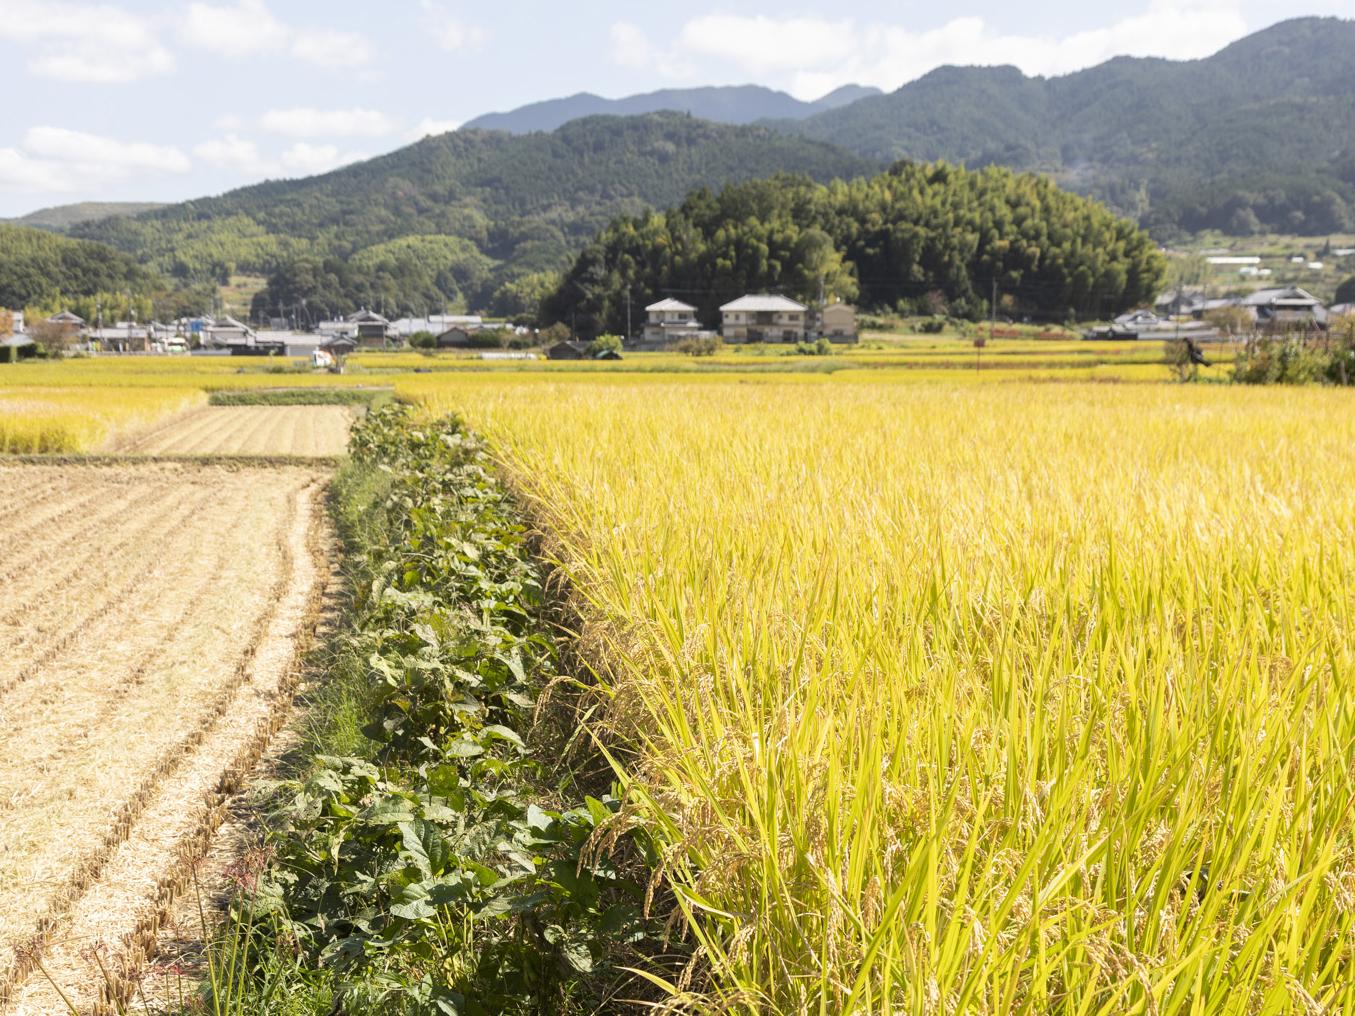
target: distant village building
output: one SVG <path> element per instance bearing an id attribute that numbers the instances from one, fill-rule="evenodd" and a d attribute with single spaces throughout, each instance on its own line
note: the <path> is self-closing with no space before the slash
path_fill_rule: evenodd
<path id="1" fill-rule="evenodd" d="M 547 358 L 553 360 L 582 360 L 587 359 L 587 347 L 583 344 L 576 341 L 563 340 L 554 344 L 546 350 Z"/>
<path id="2" fill-rule="evenodd" d="M 721 307 L 723 337 L 726 341 L 739 343 L 760 341 L 781 342 L 800 342 L 806 338 L 808 307 L 784 296 L 765 294 L 752 294 L 740 298 Z"/>
<path id="3" fill-rule="evenodd" d="M 1325 328 L 1328 322 L 1328 312 L 1318 299 L 1302 288 L 1295 286 L 1257 290 L 1242 299 L 1239 304 L 1251 312 L 1258 328 L 1262 330 L 1281 330 L 1291 328 Z"/>
<path id="4" fill-rule="evenodd" d="M 360 349 L 384 349 L 392 333 L 391 322 L 380 314 L 369 310 L 363 309 L 348 317 L 347 321 L 355 327 L 354 336 Z"/>
<path id="5" fill-rule="evenodd" d="M 144 325 L 123 321 L 113 325 L 90 329 L 85 332 L 85 338 L 103 352 L 148 353 L 163 350 L 165 341 L 173 336 L 173 329 L 155 322 Z"/>
<path id="6" fill-rule="evenodd" d="M 1204 313 L 1206 301 L 1203 292 L 1177 289 L 1162 294 L 1155 303 L 1154 310 L 1163 317 L 1189 316 L 1198 317 Z"/>
<path id="7" fill-rule="evenodd" d="M 817 314 L 818 322 L 816 330 L 819 337 L 826 338 L 833 342 L 844 343 L 854 343 L 858 341 L 859 335 L 856 312 L 856 308 L 852 305 L 841 302 L 836 302 L 825 307 Z"/>
<path id="8" fill-rule="evenodd" d="M 245 324 L 229 316 L 212 319 L 210 325 L 204 325 L 199 333 L 202 345 L 208 348 L 227 349 L 235 354 L 254 353 L 255 332 Z"/>
<path id="9" fill-rule="evenodd" d="M 426 317 L 406 317 L 398 319 L 391 324 L 391 332 L 405 341 L 422 331 L 438 336 L 454 328 L 459 328 L 468 332 L 484 329 L 483 317 L 479 315 L 430 315 Z"/>

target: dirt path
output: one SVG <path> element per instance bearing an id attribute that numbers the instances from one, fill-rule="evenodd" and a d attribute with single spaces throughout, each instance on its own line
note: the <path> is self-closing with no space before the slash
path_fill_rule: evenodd
<path id="1" fill-rule="evenodd" d="M 234 455 L 328 457 L 341 455 L 345 451 L 348 433 L 355 415 L 352 407 L 332 405 L 306 405 L 302 406 L 212 406 L 196 409 L 161 423 L 148 431 L 131 435 L 113 449 L 125 453 L 163 456 L 186 455 Z"/>
<path id="2" fill-rule="evenodd" d="M 300 654 L 310 641 L 322 592 L 330 577 L 322 475 L 305 469 L 198 467 L 148 463 L 143 466 L 0 466 L 0 519 L 22 515 L 27 489 L 52 502 L 100 506 L 97 525 L 88 511 L 56 512 L 35 542 L 56 549 L 0 570 L 0 977 L 0 1011 L 15 1016 L 66 1012 L 50 976 L 81 1013 L 101 1011 L 111 995 L 126 996 L 165 916 L 185 887 L 190 864 L 206 851 L 233 794 L 286 715 Z"/>

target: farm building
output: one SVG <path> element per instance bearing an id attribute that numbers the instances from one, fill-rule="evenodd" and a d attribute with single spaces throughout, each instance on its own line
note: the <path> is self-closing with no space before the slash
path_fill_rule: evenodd
<path id="1" fill-rule="evenodd" d="M 730 342 L 770 341 L 775 342 L 802 342 L 806 337 L 808 307 L 783 296 L 767 294 L 752 294 L 740 298 L 721 307 L 723 338 Z"/>
<path id="2" fill-rule="evenodd" d="M 558 360 L 582 360 L 588 358 L 587 347 L 579 342 L 566 340 L 555 343 L 546 350 L 547 359 Z"/>
<path id="3" fill-rule="evenodd" d="M 37 349 L 35 341 L 25 335 L 12 335 L 0 342 L 0 363 L 15 362 L 36 355 Z"/>
<path id="4" fill-rule="evenodd" d="M 859 334 L 855 306 L 841 302 L 825 306 L 818 314 L 817 329 L 818 336 L 840 343 L 854 343 L 858 341 Z"/>
<path id="5" fill-rule="evenodd" d="M 347 321 L 355 327 L 354 336 L 360 349 L 383 349 L 392 333 L 390 321 L 378 313 L 364 309 L 348 317 Z"/>

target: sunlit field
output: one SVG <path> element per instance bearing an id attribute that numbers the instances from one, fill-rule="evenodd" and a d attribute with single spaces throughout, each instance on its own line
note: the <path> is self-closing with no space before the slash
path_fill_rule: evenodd
<path id="1" fill-rule="evenodd" d="M 350 356 L 345 374 L 314 372 L 299 358 L 106 356 L 0 365 L 0 452 L 66 452 L 99 450 L 129 432 L 205 400 L 207 393 L 224 390 L 312 387 L 393 387 L 405 398 L 441 391 L 451 381 L 472 385 L 512 376 L 608 383 L 619 375 L 647 385 L 693 375 L 754 383 L 952 383 L 966 386 L 1028 382 L 1163 382 L 1172 376 L 1162 362 L 1161 342 L 1082 342 L 1073 340 L 1001 339 L 980 351 L 958 336 L 893 338 L 836 348 L 831 356 L 798 356 L 782 345 L 731 347 L 712 357 L 693 357 L 675 353 L 627 353 L 623 361 L 482 360 L 468 353 L 373 352 Z M 1204 380 L 1226 380 L 1231 351 L 1221 346 L 1208 350 L 1216 365 L 1200 372 Z"/>
<path id="2" fill-rule="evenodd" d="M 579 380 L 445 375 L 410 380 L 431 411 L 458 411 L 487 436 L 570 580 L 584 618 L 583 644 L 608 688 L 604 743 L 634 747 L 616 756 L 635 808 L 665 826 L 668 878 L 701 949 L 689 983 L 669 986 L 693 1011 L 980 1013 L 1307 1013 L 1355 1011 L 1355 456 L 1355 403 L 1345 391 L 1139 385 L 883 383 L 861 374 L 859 384 L 743 383 L 721 379 Z"/>
<path id="3" fill-rule="evenodd" d="M 0 378 L 0 453 L 60 453 L 96 450 L 128 432 L 162 418 L 206 402 L 206 396 L 199 390 L 188 388 L 139 387 L 134 390 L 109 387 L 60 388 L 44 387 L 22 388 L 4 387 L 5 379 Z"/>

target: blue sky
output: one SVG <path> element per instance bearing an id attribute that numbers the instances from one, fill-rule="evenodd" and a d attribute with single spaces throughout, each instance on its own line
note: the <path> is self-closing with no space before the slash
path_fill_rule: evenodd
<path id="1" fill-rule="evenodd" d="M 569 3 L 372 0 L 0 0 L 0 42 L 6 54 L 6 100 L 0 106 L 0 217 L 76 200 L 175 200 L 210 194 L 270 177 L 304 176 L 399 147 L 427 133 L 447 130 L 481 113 L 585 90 L 613 97 L 665 87 L 756 82 L 809 99 L 850 81 L 892 89 L 943 63 L 1015 64 L 1031 74 L 1063 74 L 1122 53 L 1187 59 L 1206 55 L 1243 35 L 1298 13 L 1355 16 L 1355 0 L 1311 0 L 1301 12 L 1277 0 L 1149 0 L 1104 4 L 1062 1 L 1037 7 L 974 0 L 961 5 L 807 0 L 799 5 L 746 0 L 635 3 L 599 0 Z"/>

